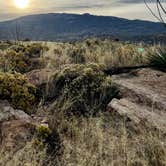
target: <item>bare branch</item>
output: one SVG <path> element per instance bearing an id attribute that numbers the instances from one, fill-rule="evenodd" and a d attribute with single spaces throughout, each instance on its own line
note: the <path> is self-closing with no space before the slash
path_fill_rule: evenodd
<path id="1" fill-rule="evenodd" d="M 166 10 L 162 2 L 160 1 L 162 0 L 157 0 L 155 1 L 156 9 L 158 10 L 154 11 L 154 8 L 153 10 L 150 4 L 151 2 L 152 4 L 152 1 L 144 0 L 144 2 L 147 8 L 150 12 L 157 20 L 165 25 L 166 25 L 166 18 L 165 20 L 166 16 Z"/>

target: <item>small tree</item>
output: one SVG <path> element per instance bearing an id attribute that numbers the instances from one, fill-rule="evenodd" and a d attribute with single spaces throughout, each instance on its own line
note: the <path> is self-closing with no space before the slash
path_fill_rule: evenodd
<path id="1" fill-rule="evenodd" d="M 9 34 L 10 34 L 9 38 L 15 39 L 14 40 L 16 44 L 22 39 L 22 35 L 21 28 L 20 24 L 18 20 L 15 20 L 14 23 L 13 28 L 8 30 L 10 31 Z"/>

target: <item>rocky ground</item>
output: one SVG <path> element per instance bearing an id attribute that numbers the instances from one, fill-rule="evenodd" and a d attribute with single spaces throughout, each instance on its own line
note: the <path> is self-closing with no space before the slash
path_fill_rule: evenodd
<path id="1" fill-rule="evenodd" d="M 119 88 L 120 92 L 120 99 L 113 99 L 109 104 L 107 110 L 121 117 L 125 117 L 127 122 L 131 122 L 137 125 L 146 125 L 166 133 L 166 73 L 152 69 L 138 69 L 140 70 L 135 70 L 130 73 L 121 74 L 112 76 L 112 80 L 115 85 Z M 38 125 L 47 125 L 47 119 L 46 115 L 34 115 L 30 116 L 20 110 L 16 110 L 11 107 L 8 102 L 4 101 L 0 101 L 0 146 L 1 152 L 12 152 L 14 153 L 24 147 L 26 143 L 32 139 L 34 130 Z M 37 70 L 27 74 L 27 75 L 32 83 L 38 86 L 43 86 L 41 85 L 46 84 L 49 76 L 53 72 L 46 70 Z"/>
<path id="2" fill-rule="evenodd" d="M 155 70 L 149 69 L 144 69 L 140 70 L 134 71 L 133 72 L 125 74 L 117 75 L 112 76 L 113 82 L 117 87 L 119 87 L 122 99 L 115 99 L 108 105 L 109 109 L 115 111 L 121 115 L 122 116 L 126 115 L 128 117 L 136 123 L 147 122 L 150 124 L 148 125 L 154 126 L 158 129 L 161 130 L 166 131 L 166 74 L 163 72 Z"/>

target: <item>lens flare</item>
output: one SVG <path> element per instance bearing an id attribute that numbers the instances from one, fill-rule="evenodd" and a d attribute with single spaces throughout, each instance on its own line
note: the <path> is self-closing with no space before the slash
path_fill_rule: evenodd
<path id="1" fill-rule="evenodd" d="M 29 0 L 14 0 L 15 6 L 21 9 L 27 8 L 29 3 Z"/>

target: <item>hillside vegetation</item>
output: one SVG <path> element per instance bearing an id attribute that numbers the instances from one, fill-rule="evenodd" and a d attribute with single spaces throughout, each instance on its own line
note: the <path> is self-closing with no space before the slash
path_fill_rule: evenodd
<path id="1" fill-rule="evenodd" d="M 79 42 L 64 43 L 52 42 L 20 42 L 16 43 L 10 42 L 0 42 L 0 100 L 7 100 L 14 109 L 20 109 L 27 113 L 33 118 L 35 117 L 47 119 L 47 124 L 42 126 L 42 119 L 33 123 L 37 123 L 32 140 L 27 142 L 25 146 L 17 151 L 13 152 L 8 152 L 0 151 L 0 165 L 27 166 L 52 166 L 56 165 L 63 166 L 157 166 L 166 166 L 166 148 L 165 135 L 160 131 L 149 126 L 142 124 L 138 126 L 126 119 L 118 116 L 108 111 L 107 106 L 113 98 L 120 98 L 119 88 L 112 84 L 112 77 L 104 72 L 113 67 L 143 66 L 151 66 L 164 71 L 166 67 L 166 52 L 162 45 L 151 46 L 142 43 L 136 44 L 128 42 L 117 42 L 109 40 L 102 40 L 95 38 L 86 40 Z"/>

